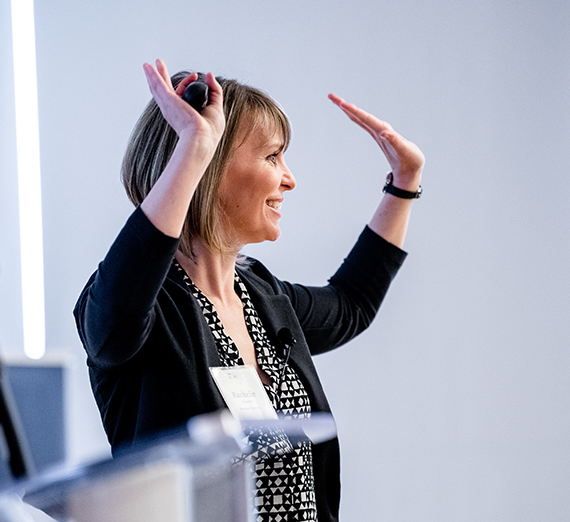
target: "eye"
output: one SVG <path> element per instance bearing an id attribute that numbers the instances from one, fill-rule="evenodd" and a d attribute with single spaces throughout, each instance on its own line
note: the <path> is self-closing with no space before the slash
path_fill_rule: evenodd
<path id="1" fill-rule="evenodd" d="M 276 164 L 277 162 L 277 158 L 278 154 L 276 153 L 274 154 L 272 154 L 266 157 L 266 160 L 272 163 L 272 164 Z"/>

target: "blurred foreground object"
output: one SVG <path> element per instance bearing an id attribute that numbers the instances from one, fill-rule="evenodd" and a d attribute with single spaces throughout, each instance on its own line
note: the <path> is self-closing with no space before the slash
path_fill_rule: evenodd
<path id="1" fill-rule="evenodd" d="M 243 443 L 245 425 L 234 419 L 228 410 L 195 417 L 188 422 L 187 430 L 166 435 L 141 448 L 120 454 L 116 458 L 77 468 L 54 471 L 20 483 L 0 493 L 0 522 L 28 522 L 35 519 L 25 516 L 8 518 L 9 512 L 3 519 L 2 506 L 15 507 L 14 498 L 18 498 L 59 522 L 148 522 L 162 520 L 173 522 L 251 522 L 249 502 L 252 475 L 245 460 L 235 458 L 242 455 L 246 447 Z M 331 416 L 322 414 L 308 421 L 271 421 L 270 430 L 279 430 L 291 437 L 306 437 L 315 442 L 321 442 L 337 434 Z M 256 422 L 256 429 L 263 429 L 262 422 Z"/>

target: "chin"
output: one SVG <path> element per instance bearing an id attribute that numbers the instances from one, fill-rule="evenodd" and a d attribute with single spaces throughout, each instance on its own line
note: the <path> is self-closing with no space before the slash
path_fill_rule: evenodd
<path id="1" fill-rule="evenodd" d="M 271 231 L 271 232 L 260 235 L 256 238 L 249 241 L 248 243 L 261 243 L 267 241 L 274 242 L 280 237 L 281 233 L 279 229 Z"/>
<path id="2" fill-rule="evenodd" d="M 279 229 L 277 229 L 273 234 L 269 234 L 269 236 L 265 240 L 273 242 L 280 238 L 281 233 Z"/>

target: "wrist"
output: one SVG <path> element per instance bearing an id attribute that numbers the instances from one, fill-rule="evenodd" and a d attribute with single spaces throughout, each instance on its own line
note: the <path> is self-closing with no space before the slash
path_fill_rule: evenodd
<path id="1" fill-rule="evenodd" d="M 422 192 L 422 188 L 420 184 L 421 176 L 418 176 L 413 179 L 400 177 L 396 178 L 391 171 L 387 176 L 385 184 L 383 188 L 383 192 L 404 199 L 420 199 Z"/>
<path id="2" fill-rule="evenodd" d="M 188 162 L 198 167 L 203 165 L 207 166 L 210 162 L 216 150 L 217 142 L 209 137 L 204 137 L 191 132 L 179 135 L 179 138 L 175 148 L 175 153 L 179 154 L 187 159 Z"/>
<path id="3" fill-rule="evenodd" d="M 421 169 L 417 171 L 411 172 L 403 172 L 399 169 L 395 169 L 391 171 L 392 175 L 392 183 L 397 187 L 403 190 L 413 191 L 417 191 L 419 186 L 421 185 L 422 173 Z"/>

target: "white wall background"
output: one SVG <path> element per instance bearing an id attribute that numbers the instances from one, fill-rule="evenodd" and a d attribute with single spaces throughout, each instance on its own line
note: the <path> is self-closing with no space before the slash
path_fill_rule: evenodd
<path id="1" fill-rule="evenodd" d="M 565 0 L 447 0 L 225 1 L 137 0 L 84 2 L 54 0 L 36 3 L 37 48 L 41 137 L 48 356 L 63 353 L 69 364 L 69 452 L 72 463 L 108 452 L 86 379 L 84 360 L 71 315 L 76 297 L 131 211 L 119 181 L 120 161 L 130 129 L 149 98 L 141 63 L 163 57 L 172 72 L 184 68 L 211 71 L 264 88 L 284 106 L 293 124 L 294 138 L 286 157 L 299 185 L 285 200 L 281 240 L 248 249 L 282 278 L 317 285 L 333 273 L 378 202 L 387 166 L 374 142 L 325 98 L 333 91 L 386 120 L 421 147 L 427 156 L 423 198 L 415 204 L 406 249 L 411 253 L 374 325 L 350 346 L 316 360 L 339 425 L 343 459 L 342 520 L 415 521 L 568 521 L 570 517 L 570 334 L 569 154 L 570 146 L 570 4 Z M 15 357 L 22 352 L 9 1 L 0 0 L 0 322 L 2 353 Z"/>

